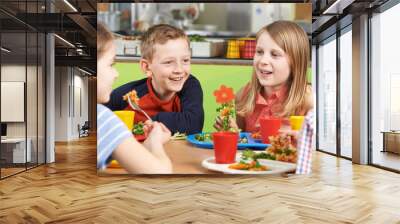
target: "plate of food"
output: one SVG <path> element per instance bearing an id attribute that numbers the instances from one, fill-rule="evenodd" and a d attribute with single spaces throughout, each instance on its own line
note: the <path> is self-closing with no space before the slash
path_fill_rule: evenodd
<path id="1" fill-rule="evenodd" d="M 219 164 L 215 163 L 215 157 L 210 157 L 202 161 L 202 167 L 215 171 L 221 172 L 227 174 L 276 174 L 294 171 L 296 170 L 296 163 L 291 163 L 262 158 L 254 159 L 254 155 L 259 154 L 253 152 L 252 156 L 246 155 L 247 150 L 242 153 L 237 153 L 235 163 L 229 164 Z M 248 151 L 252 152 L 251 150 Z"/>
<path id="2" fill-rule="evenodd" d="M 292 136 L 285 136 L 280 135 L 276 136 L 273 136 L 269 138 L 271 144 L 266 150 L 266 154 L 267 154 L 273 157 L 278 161 L 294 163 L 298 162 L 297 161 L 297 149 L 294 145 Z"/>
<path id="3" fill-rule="evenodd" d="M 271 145 L 265 144 L 260 141 L 262 140 L 252 138 L 251 134 L 247 132 L 241 132 L 238 144 L 238 149 L 252 148 L 253 149 L 260 150 L 264 150 Z M 196 146 L 202 148 L 213 149 L 212 133 L 197 133 L 199 134 L 195 134 L 189 135 L 187 137 L 187 141 Z"/>

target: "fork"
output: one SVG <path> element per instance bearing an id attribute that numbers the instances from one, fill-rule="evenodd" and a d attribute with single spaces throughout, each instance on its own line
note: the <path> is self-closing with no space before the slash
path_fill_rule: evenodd
<path id="1" fill-rule="evenodd" d="M 140 112 L 144 115 L 145 115 L 146 118 L 152 122 L 153 122 L 153 121 L 149 115 L 135 103 L 132 102 L 129 96 L 128 98 L 128 102 L 131 108 Z"/>

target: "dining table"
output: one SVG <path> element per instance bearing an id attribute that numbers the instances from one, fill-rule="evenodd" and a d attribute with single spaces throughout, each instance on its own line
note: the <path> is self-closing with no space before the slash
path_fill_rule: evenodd
<path id="1" fill-rule="evenodd" d="M 214 157 L 214 149 L 209 149 L 196 147 L 185 140 L 171 140 L 164 145 L 165 150 L 170 159 L 172 163 L 173 169 L 173 174 L 220 174 L 220 172 L 213 171 L 207 169 L 202 166 L 202 161 L 210 157 Z M 105 174 L 127 174 L 127 171 L 121 167 L 116 168 L 107 168 L 103 170 L 99 170 L 98 172 L 100 175 Z"/>
<path id="2" fill-rule="evenodd" d="M 165 151 L 171 161 L 173 170 L 172 174 L 180 175 L 182 174 L 189 175 L 208 174 L 208 175 L 212 174 L 216 175 L 223 174 L 221 168 L 215 169 L 219 171 L 210 170 L 202 166 L 203 161 L 207 159 L 207 164 L 214 163 L 214 149 L 199 147 L 198 148 L 199 144 L 192 144 L 188 141 L 184 139 L 172 139 L 164 145 Z M 273 161 L 269 160 L 268 164 L 264 165 L 270 166 L 272 170 L 267 172 L 270 174 L 276 174 L 280 175 L 287 176 L 287 174 L 293 173 L 295 169 L 295 165 L 288 163 L 284 163 L 277 161 Z M 98 175 L 105 175 L 128 174 L 126 170 L 118 165 L 116 166 L 110 166 L 102 170 L 98 170 Z M 229 174 L 243 174 L 247 175 L 256 174 L 263 174 L 256 172 L 247 172 L 243 173 L 243 171 L 238 172 L 229 170 Z M 238 149 L 239 154 L 243 149 Z M 276 170 L 280 168 L 280 171 Z"/>

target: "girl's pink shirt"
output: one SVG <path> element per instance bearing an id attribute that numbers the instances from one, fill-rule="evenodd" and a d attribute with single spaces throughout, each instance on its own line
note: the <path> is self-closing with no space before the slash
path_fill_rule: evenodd
<path id="1" fill-rule="evenodd" d="M 269 118 L 270 117 L 279 117 L 278 115 L 283 109 L 283 104 L 287 97 L 287 87 L 285 86 L 279 90 L 271 94 L 267 99 L 259 92 L 256 97 L 255 107 L 253 113 L 248 115 L 244 117 L 245 123 L 245 130 L 243 131 L 250 132 L 258 132 L 260 127 L 259 120 L 263 117 Z M 282 125 L 288 125 L 290 121 L 286 118 L 282 118 Z"/>

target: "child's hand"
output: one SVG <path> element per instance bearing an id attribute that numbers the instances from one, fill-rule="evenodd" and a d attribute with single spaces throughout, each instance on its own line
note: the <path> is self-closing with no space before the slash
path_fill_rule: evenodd
<path id="1" fill-rule="evenodd" d="M 148 135 L 151 131 L 153 127 L 153 122 L 150 120 L 146 120 L 144 123 L 143 130 L 144 130 L 144 134 L 147 138 Z"/>
<path id="2" fill-rule="evenodd" d="M 148 148 L 154 149 L 152 148 L 158 144 L 164 144 L 169 141 L 170 137 L 171 137 L 171 133 L 167 127 L 166 128 L 164 124 L 157 122 L 152 122 L 151 130 L 149 131 L 148 136 L 144 144 L 151 147 Z"/>
<path id="3" fill-rule="evenodd" d="M 296 148 L 297 144 L 297 140 L 299 136 L 299 131 L 297 131 L 290 129 L 280 129 L 279 132 L 280 135 L 285 136 L 291 136 L 292 143 Z"/>
<path id="4" fill-rule="evenodd" d="M 221 117 L 219 115 L 215 120 L 215 122 L 213 126 L 216 130 L 220 131 L 223 130 L 223 126 L 222 124 L 223 122 Z M 231 117 L 229 121 L 229 127 L 234 129 L 238 129 L 238 126 L 235 119 Z"/>

